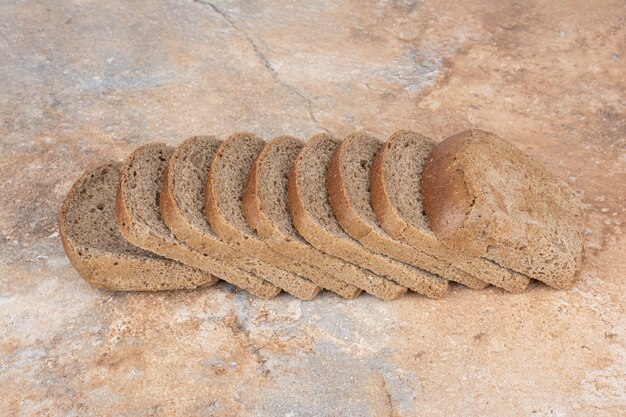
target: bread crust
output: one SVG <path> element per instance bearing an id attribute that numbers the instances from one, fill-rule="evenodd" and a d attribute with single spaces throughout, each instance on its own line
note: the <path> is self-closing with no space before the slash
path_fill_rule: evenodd
<path id="1" fill-rule="evenodd" d="M 172 166 L 180 151 L 178 147 L 172 155 L 164 172 L 163 183 L 159 201 L 161 215 L 165 223 L 175 236 L 180 240 L 186 242 L 193 236 L 192 227 L 186 219 L 179 215 L 180 210 L 171 191 L 174 186 L 173 176 L 170 172 Z"/>
<path id="2" fill-rule="evenodd" d="M 424 208 L 434 233 L 451 248 L 460 249 L 491 260 L 559 289 L 570 288 L 578 275 L 582 260 L 583 211 L 579 200 L 568 186 L 516 147 L 493 134 L 478 130 L 470 130 L 454 135 L 437 145 L 427 160 L 424 168 L 423 187 Z"/>
<path id="3" fill-rule="evenodd" d="M 381 227 L 394 236 L 402 236 L 408 225 L 401 217 L 401 216 L 392 204 L 389 196 L 386 183 L 384 180 L 384 159 L 386 150 L 390 142 L 386 142 L 381 148 L 375 157 L 373 162 L 370 180 L 371 200 L 372 208 Z"/>
<path id="4" fill-rule="evenodd" d="M 314 246 L 319 248 L 332 242 L 332 236 L 328 236 L 321 228 L 317 227 L 314 220 L 305 208 L 299 184 L 297 179 L 302 163 L 302 151 L 295 161 L 289 176 L 288 196 L 290 211 L 295 226 L 301 235 Z"/>
<path id="5" fill-rule="evenodd" d="M 437 236 L 441 240 L 452 247 L 459 247 L 475 256 L 483 255 L 484 251 L 475 246 L 475 242 L 471 239 L 465 240 L 462 246 L 454 242 L 462 238 L 459 233 L 470 210 L 473 203 L 464 179 L 463 171 L 459 169 L 448 169 L 454 164 L 455 154 L 463 152 L 465 135 L 462 133 L 449 138 L 434 148 L 430 154 L 424 166 L 422 177 L 422 193 L 424 210 L 429 221 L 431 229 Z"/>
<path id="6" fill-rule="evenodd" d="M 267 152 L 267 145 L 266 145 L 253 164 L 248 175 L 248 181 L 242 199 L 242 210 L 247 221 L 251 228 L 255 230 L 260 237 L 265 240 L 271 240 L 273 233 L 280 233 L 280 231 L 273 227 L 270 221 L 262 210 L 261 200 L 259 194 L 258 173 L 260 165 Z M 279 238 L 285 238 L 282 234 Z"/>
<path id="7" fill-rule="evenodd" d="M 347 191 L 344 186 L 341 162 L 344 156 L 345 149 L 342 142 L 336 150 L 329 163 L 328 170 L 328 191 L 331 204 L 333 211 L 339 222 L 346 232 L 358 240 L 365 238 L 371 230 L 363 223 L 359 220 L 359 216 L 356 210 L 349 201 Z"/>
<path id="8" fill-rule="evenodd" d="M 211 226 L 211 227 L 220 237 L 222 239 L 229 242 L 237 238 L 239 234 L 237 230 L 231 225 L 226 220 L 221 214 L 218 203 L 215 188 L 214 177 L 215 179 L 217 168 L 217 161 L 223 157 L 224 149 L 224 143 L 217 150 L 210 168 L 205 190 L 205 208 L 207 220 Z M 232 134 L 229 138 L 233 138 L 249 134 L 245 132 Z"/>
<path id="9" fill-rule="evenodd" d="M 442 242 L 430 231 L 423 231 L 404 218 L 394 205 L 388 190 L 386 166 L 386 159 L 394 142 L 406 134 L 421 136 L 417 133 L 405 130 L 400 130 L 393 134 L 390 138 L 380 149 L 373 162 L 370 183 L 372 208 L 380 225 L 394 238 L 401 240 L 418 249 L 451 262 L 455 266 L 486 282 L 513 293 L 520 293 L 528 286 L 529 278 L 520 274 L 502 267 L 488 260 L 482 259 L 450 248 Z"/>

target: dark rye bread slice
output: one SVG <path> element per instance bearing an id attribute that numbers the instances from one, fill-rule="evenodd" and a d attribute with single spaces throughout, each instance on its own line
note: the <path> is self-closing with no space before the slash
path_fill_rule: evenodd
<path id="1" fill-rule="evenodd" d="M 455 267 L 448 262 L 444 262 L 405 243 L 390 236 L 378 223 L 371 205 L 370 180 L 371 166 L 374 159 L 383 142 L 374 136 L 361 132 L 357 132 L 350 135 L 341 143 L 337 143 L 335 151 L 328 165 L 329 187 L 331 198 L 331 202 L 339 214 L 338 218 L 343 227 L 355 238 L 371 250 L 406 263 L 446 279 L 454 281 L 473 289 L 484 289 L 488 284 Z"/>
<path id="2" fill-rule="evenodd" d="M 226 281 L 234 284 L 262 298 L 272 298 L 277 292 L 274 286 L 268 285 L 263 281 L 256 280 L 247 273 L 211 255 L 200 253 L 175 237 L 168 228 L 161 217 L 159 203 L 163 180 L 164 171 L 175 148 L 159 143 L 152 143 L 137 148 L 128 158 L 121 171 L 115 212 L 121 232 L 130 242 L 144 249 L 208 272 Z"/>
<path id="3" fill-rule="evenodd" d="M 354 239 L 343 230 L 334 215 L 331 207 L 327 189 L 327 167 L 332 155 L 339 144 L 337 140 L 326 134 L 320 134 L 313 137 L 305 144 L 293 165 L 289 180 L 289 202 L 294 223 L 299 231 L 314 247 L 368 269 L 380 275 L 402 283 L 406 282 L 412 285 L 422 279 L 417 276 L 423 273 L 417 269 L 365 248 L 362 244 Z M 434 291 L 431 295 L 439 296 L 441 291 Z"/>
<path id="4" fill-rule="evenodd" d="M 268 265 L 255 258 L 237 250 L 219 238 L 212 230 L 206 218 L 204 207 L 204 191 L 211 161 L 222 142 L 215 137 L 205 136 L 197 136 L 184 141 L 176 149 L 169 159 L 164 175 L 160 201 L 161 215 L 165 223 L 176 237 L 201 253 L 215 256 L 227 263 L 242 269 L 246 273 L 233 280 L 234 284 L 243 288 L 252 288 L 255 293 L 262 292 L 270 298 L 281 291 L 263 277 L 284 274 L 283 271 Z"/>
<path id="5" fill-rule="evenodd" d="M 584 218 L 580 200 L 568 186 L 523 152 L 508 142 L 493 134 L 478 130 L 469 130 L 450 137 L 435 147 L 425 163 L 423 178 L 424 209 L 434 233 L 447 245 L 494 261 L 501 265 L 541 281 L 555 288 L 562 289 L 572 287 L 582 263 Z"/>
<path id="6" fill-rule="evenodd" d="M 230 136 L 218 149 L 211 164 L 205 190 L 205 209 L 208 221 L 217 235 L 238 250 L 246 252 L 271 265 L 284 270 L 284 274 L 274 276 L 272 283 L 300 299 L 312 299 L 320 291 L 320 287 L 307 278 L 310 274 L 312 267 L 305 263 L 294 260 L 273 250 L 254 233 L 245 220 L 241 206 L 241 202 L 251 166 L 265 144 L 263 140 L 249 133 L 237 133 Z"/>
<path id="7" fill-rule="evenodd" d="M 116 223 L 114 209 L 121 162 L 112 161 L 86 171 L 74 184 L 66 196 L 61 210 L 60 223 L 60 234 L 64 249 L 73 266 L 83 278 L 98 288 L 116 291 L 152 291 L 182 289 L 189 289 L 212 284 L 218 280 L 210 274 L 164 258 L 130 244 L 121 234 Z"/>
<path id="8" fill-rule="evenodd" d="M 380 224 L 390 235 L 442 260 L 448 262 L 482 280 L 511 292 L 522 292 L 529 283 L 529 278 L 482 258 L 475 257 L 461 251 L 452 250 L 439 240 L 431 230 L 423 211 L 421 192 L 421 185 L 423 165 L 426 158 L 435 145 L 433 141 L 415 132 L 400 129 L 380 149 L 374 161 L 371 178 L 371 204 Z"/>
<path id="9" fill-rule="evenodd" d="M 353 264 L 318 250 L 312 246 L 298 234 L 292 222 L 289 210 L 288 191 L 289 174 L 293 164 L 303 146 L 302 141 L 290 136 L 281 136 L 268 143 L 262 150 L 250 171 L 242 205 L 246 218 L 253 229 L 274 249 L 289 256 L 311 263 L 327 273 L 324 282 L 315 281 L 326 289 L 328 284 L 334 287 L 341 283 L 342 290 L 347 285 L 350 292 L 355 293 L 361 288 L 373 295 L 386 300 L 398 298 L 406 292 L 406 288 Z M 354 284 L 348 286 L 344 281 Z"/>

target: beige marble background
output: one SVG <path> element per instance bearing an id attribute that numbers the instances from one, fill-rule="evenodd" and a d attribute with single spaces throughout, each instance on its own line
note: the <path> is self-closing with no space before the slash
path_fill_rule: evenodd
<path id="1" fill-rule="evenodd" d="M 626 414 L 625 288 L 626 154 L 626 6 L 623 0 L 561 1 L 296 1 L 57 1 L 35 2 L 7 0 L 0 3 L 0 416 L 244 416 L 621 416 Z M 580 280 L 571 291 L 555 291 L 534 282 L 524 294 L 511 295 L 492 288 L 478 293 L 456 286 L 444 300 L 434 301 L 412 294 L 389 304 L 367 296 L 348 302 L 326 294 L 309 303 L 285 295 L 269 302 L 254 299 L 223 283 L 201 291 L 160 294 L 114 294 L 93 289 L 77 275 L 65 258 L 58 235 L 58 212 L 63 196 L 84 168 L 106 158 L 123 158 L 137 145 L 157 140 L 175 144 L 193 134 L 225 134 L 250 129 L 266 138 L 287 133 L 304 138 L 323 130 L 339 136 L 361 128 L 385 138 L 398 128 L 414 128 L 439 140 L 469 126 L 490 130 L 514 142 L 578 191 L 586 208 L 586 259 Z"/>

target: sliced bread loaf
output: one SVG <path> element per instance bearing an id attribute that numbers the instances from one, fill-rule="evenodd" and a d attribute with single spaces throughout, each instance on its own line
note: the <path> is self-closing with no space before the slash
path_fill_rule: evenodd
<path id="1" fill-rule="evenodd" d="M 338 218 L 345 230 L 371 250 L 401 261 L 444 278 L 463 284 L 472 289 L 482 289 L 488 284 L 455 267 L 448 262 L 443 261 L 390 236 L 378 223 L 371 206 L 370 180 L 371 168 L 374 159 L 383 142 L 374 136 L 361 132 L 356 132 L 348 136 L 341 144 L 338 143 L 328 168 L 329 184 L 329 192 L 331 196 L 331 202 L 338 211 Z"/>
<path id="2" fill-rule="evenodd" d="M 212 273 L 225 281 L 230 282 L 262 298 L 272 298 L 277 292 L 277 288 L 231 265 L 216 257 L 217 254 L 204 254 L 197 251 L 175 237 L 168 228 L 161 217 L 159 203 L 165 168 L 175 149 L 161 143 L 154 143 L 139 147 L 129 156 L 120 173 L 119 189 L 117 194 L 116 215 L 122 234 L 133 244 L 160 255 Z"/>
<path id="3" fill-rule="evenodd" d="M 204 191 L 211 162 L 222 141 L 210 136 L 197 136 L 184 141 L 179 145 L 170 158 L 165 172 L 160 200 L 161 215 L 166 224 L 177 238 L 203 254 L 214 255 L 222 260 L 247 272 L 234 284 L 246 288 L 253 288 L 254 292 L 263 291 L 275 296 L 280 290 L 265 278 L 285 274 L 285 272 L 269 265 L 252 256 L 246 254 L 229 245 L 215 234 L 207 221 L 204 208 Z"/>
<path id="4" fill-rule="evenodd" d="M 349 294 L 358 294 L 360 288 L 377 297 L 388 300 L 397 298 L 406 292 L 406 288 L 362 268 L 318 250 L 313 247 L 300 236 L 293 225 L 289 211 L 288 192 L 288 179 L 293 163 L 303 146 L 302 141 L 290 136 L 281 136 L 267 143 L 256 160 L 249 174 L 247 187 L 243 199 L 243 211 L 251 227 L 275 250 L 318 267 L 324 272 L 321 276 L 311 276 L 320 286 L 333 290 L 338 289 Z M 354 285 L 345 284 L 345 281 Z"/>
<path id="5" fill-rule="evenodd" d="M 181 289 L 189 289 L 212 284 L 218 280 L 210 274 L 164 258 L 130 244 L 121 234 L 116 223 L 114 209 L 121 162 L 112 161 L 85 172 L 74 184 L 68 193 L 62 207 L 60 221 L 60 234 L 65 251 L 70 261 L 83 278 L 98 288 L 117 291 L 151 291 Z"/>
<path id="6" fill-rule="evenodd" d="M 469 130 L 448 138 L 433 149 L 424 166 L 423 183 L 424 209 L 434 233 L 450 247 L 483 257 L 560 289 L 571 287 L 581 266 L 583 242 L 583 212 L 579 199 L 567 185 L 515 146 L 493 134 L 478 130 Z"/>
<path id="7" fill-rule="evenodd" d="M 205 198 L 205 209 L 208 220 L 215 233 L 235 248 L 250 254 L 271 265 L 284 270 L 284 274 L 273 276 L 273 283 L 296 297 L 303 299 L 312 299 L 319 292 L 320 288 L 308 278 L 315 272 L 310 265 L 294 260 L 271 249 L 265 242 L 261 240 L 247 224 L 241 206 L 241 202 L 246 185 L 249 171 L 266 142 L 250 133 L 235 133 L 223 142 L 217 151 L 212 161 L 206 185 Z"/>
<path id="8" fill-rule="evenodd" d="M 371 203 L 380 225 L 392 236 L 399 240 L 403 240 L 415 248 L 430 254 L 463 270 L 482 280 L 511 292 L 522 292 L 529 283 L 529 278 L 502 267 L 489 260 L 473 256 L 461 251 L 452 250 L 439 240 L 431 230 L 423 211 L 421 192 L 422 173 L 424 161 L 435 145 L 433 141 L 415 132 L 402 130 L 395 133 L 380 149 L 374 161 L 371 178 Z"/>
<path id="9" fill-rule="evenodd" d="M 326 252 L 359 265 L 389 279 L 414 287 L 416 282 L 420 282 L 422 274 L 418 269 L 367 249 L 361 243 L 354 239 L 342 229 L 333 213 L 328 196 L 327 181 L 327 167 L 339 141 L 326 134 L 320 134 L 311 138 L 305 145 L 294 163 L 289 182 L 289 196 L 291 211 L 294 223 L 302 235 L 314 246 Z M 441 287 L 437 286 L 426 295 L 437 297 L 442 293 Z"/>

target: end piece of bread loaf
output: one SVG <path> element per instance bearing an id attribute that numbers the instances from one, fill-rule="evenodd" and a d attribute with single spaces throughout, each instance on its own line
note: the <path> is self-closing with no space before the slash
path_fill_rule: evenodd
<path id="1" fill-rule="evenodd" d="M 214 283 L 217 279 L 210 274 L 162 257 L 134 246 L 123 237 L 117 225 L 114 210 L 121 162 L 112 161 L 86 171 L 74 184 L 68 193 L 62 206 L 60 222 L 60 234 L 65 251 L 72 264 L 82 277 L 97 288 L 116 291 L 152 291 L 182 289 L 190 289 Z"/>
<path id="2" fill-rule="evenodd" d="M 434 148 L 424 166 L 423 183 L 424 209 L 434 233 L 450 247 L 493 260 L 499 264 L 544 282 L 552 287 L 562 289 L 571 287 L 581 266 L 583 245 L 583 212 L 579 199 L 568 186 L 523 152 L 508 142 L 493 134 L 478 130 L 469 130 L 448 138 Z"/>
<path id="3" fill-rule="evenodd" d="M 209 136 L 196 136 L 182 142 L 171 155 L 164 173 L 160 201 L 161 216 L 176 238 L 187 243 L 190 247 L 207 256 L 213 256 L 241 270 L 240 274 L 228 277 L 229 282 L 261 298 L 266 299 L 275 297 L 281 290 L 262 277 L 275 274 L 277 270 L 252 257 L 247 256 L 220 239 L 211 229 L 204 212 L 204 191 L 210 165 L 215 153 L 222 142 L 217 138 Z"/>
<path id="4" fill-rule="evenodd" d="M 261 240 L 247 224 L 241 206 L 243 194 L 247 183 L 248 174 L 256 158 L 265 144 L 263 140 L 250 133 L 235 133 L 223 142 L 217 151 L 212 161 L 207 181 L 205 193 L 205 208 L 208 221 L 217 235 L 239 250 L 244 251 L 275 267 L 284 271 L 272 277 L 272 283 L 300 299 L 308 300 L 314 298 L 321 288 L 305 277 L 309 265 L 295 260 L 274 251 L 265 242 Z"/>
<path id="5" fill-rule="evenodd" d="M 294 163 L 289 182 L 289 197 L 291 211 L 294 223 L 300 232 L 311 244 L 319 249 L 370 270 L 388 279 L 403 282 L 411 282 L 417 269 L 376 252 L 369 250 L 343 230 L 333 212 L 328 194 L 327 167 L 340 142 L 328 134 L 320 134 L 311 138 L 305 145 Z"/>
<path id="6" fill-rule="evenodd" d="M 461 251 L 452 250 L 439 240 L 431 230 L 423 211 L 421 192 L 422 171 L 425 160 L 435 145 L 433 141 L 415 132 L 404 130 L 400 130 L 391 136 L 380 149 L 374 161 L 371 179 L 371 204 L 379 223 L 390 235 L 455 266 L 464 271 L 486 282 L 514 293 L 523 291 L 529 283 L 529 278 L 500 266 L 489 260 L 469 255 Z"/>
<path id="7" fill-rule="evenodd" d="M 364 132 L 355 132 L 347 137 L 343 142 L 337 144 L 334 155 L 329 163 L 328 176 L 332 176 L 335 183 L 332 187 L 335 197 L 335 203 L 342 206 L 340 222 L 349 233 L 371 250 L 419 269 L 462 284 L 474 289 L 484 289 L 488 284 L 455 267 L 448 262 L 443 261 L 390 236 L 378 223 L 371 206 L 370 180 L 372 163 L 383 142 L 377 138 Z M 431 276 L 426 276 L 422 279 L 432 280 Z"/>
<path id="8" fill-rule="evenodd" d="M 263 298 L 271 298 L 277 291 L 272 287 L 264 288 L 264 282 L 259 285 L 247 285 L 254 284 L 246 272 L 229 264 L 214 254 L 207 255 L 195 250 L 175 237 L 162 219 L 160 211 L 160 194 L 162 190 L 164 172 L 171 156 L 175 149 L 162 143 L 152 143 L 137 148 L 128 158 L 121 171 L 116 208 L 116 215 L 122 234 L 133 244 L 160 255 L 211 273 L 220 278 L 235 285 L 243 284 L 239 287 Z"/>

